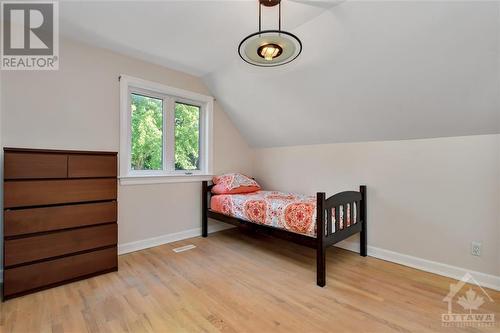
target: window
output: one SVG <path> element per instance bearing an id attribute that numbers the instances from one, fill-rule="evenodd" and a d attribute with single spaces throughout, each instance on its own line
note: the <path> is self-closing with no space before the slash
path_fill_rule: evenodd
<path id="1" fill-rule="evenodd" d="M 122 75 L 120 81 L 121 109 L 120 130 L 120 178 L 122 184 L 130 184 L 183 181 L 196 181 L 210 178 L 212 170 L 212 120 L 213 98 L 211 97 L 127 76 Z"/>

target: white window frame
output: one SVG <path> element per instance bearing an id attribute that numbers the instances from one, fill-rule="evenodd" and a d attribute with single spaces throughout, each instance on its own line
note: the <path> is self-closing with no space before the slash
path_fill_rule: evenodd
<path id="1" fill-rule="evenodd" d="M 120 75 L 120 155 L 119 160 L 120 184 L 127 185 L 180 182 L 189 182 L 207 180 L 211 179 L 213 172 L 213 97 L 141 79 L 126 75 Z M 131 165 L 131 102 L 130 97 L 132 93 L 163 99 L 163 157 L 162 170 L 132 170 Z M 175 126 L 174 122 L 175 116 L 175 102 L 190 104 L 200 107 L 200 153 L 199 170 L 175 170 Z"/>

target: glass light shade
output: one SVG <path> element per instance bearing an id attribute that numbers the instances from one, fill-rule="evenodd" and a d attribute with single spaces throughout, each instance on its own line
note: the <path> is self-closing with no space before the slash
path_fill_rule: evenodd
<path id="1" fill-rule="evenodd" d="M 240 57 L 245 61 L 253 65 L 265 67 L 272 67 L 282 65 L 290 62 L 299 56 L 302 50 L 302 45 L 299 39 L 294 35 L 286 31 L 272 30 L 265 30 L 247 36 L 240 44 L 238 50 Z"/>

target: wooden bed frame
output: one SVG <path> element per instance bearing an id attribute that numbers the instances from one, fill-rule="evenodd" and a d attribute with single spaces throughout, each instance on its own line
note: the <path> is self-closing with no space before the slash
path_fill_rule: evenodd
<path id="1" fill-rule="evenodd" d="M 210 209 L 209 205 L 212 185 L 208 185 L 208 181 L 203 181 L 202 186 L 202 237 L 207 237 L 208 233 L 208 218 L 239 226 L 243 226 L 250 229 L 261 232 L 297 243 L 308 247 L 316 249 L 317 273 L 317 286 L 324 287 L 326 283 L 326 248 L 335 244 L 357 233 L 360 233 L 360 256 L 367 256 L 367 236 L 366 213 L 366 186 L 360 186 L 359 192 L 353 191 L 347 191 L 338 193 L 328 198 L 321 192 L 317 192 L 317 237 L 315 238 L 273 227 L 254 223 L 244 220 L 219 213 Z M 355 217 L 356 221 L 353 221 L 354 214 L 351 214 L 351 224 L 347 227 L 347 205 L 353 208 L 353 203 L 356 203 L 357 213 Z M 344 209 L 343 213 L 344 219 L 343 228 L 340 227 L 340 209 Z M 335 229 L 332 228 L 332 209 L 335 208 Z"/>

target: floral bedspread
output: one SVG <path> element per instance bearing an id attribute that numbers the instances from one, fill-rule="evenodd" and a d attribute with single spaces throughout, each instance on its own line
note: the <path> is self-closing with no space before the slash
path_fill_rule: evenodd
<path id="1" fill-rule="evenodd" d="M 224 194 L 211 196 L 211 210 L 230 216 L 238 218 L 255 223 L 266 225 L 313 237 L 316 237 L 316 198 L 313 196 L 307 196 L 299 194 L 278 192 L 274 191 L 258 191 L 253 193 L 241 194 Z"/>

